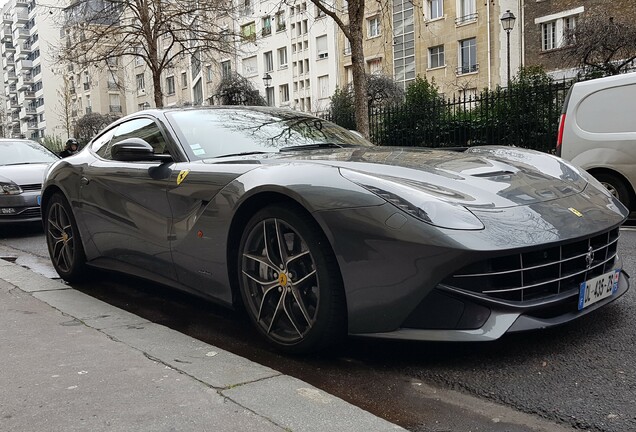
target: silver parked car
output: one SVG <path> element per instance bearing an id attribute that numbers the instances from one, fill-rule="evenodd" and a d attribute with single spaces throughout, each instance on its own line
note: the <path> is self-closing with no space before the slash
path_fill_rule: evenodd
<path id="1" fill-rule="evenodd" d="M 0 139 L 0 224 L 20 222 L 36 222 L 41 221 L 40 201 L 42 182 L 46 168 L 60 158 L 38 143 L 33 141 L 22 139 Z"/>
<path id="2" fill-rule="evenodd" d="M 496 339 L 507 333 L 561 325 L 606 305 L 628 291 L 629 284 L 617 251 L 619 228 L 627 216 L 627 209 L 589 174 L 554 156 L 518 148 L 476 147 L 461 151 L 380 147 L 325 120 L 294 111 L 270 108 L 213 107 L 142 111 L 119 120 L 100 133 L 82 152 L 53 164 L 45 180 L 42 205 L 49 252 L 58 274 L 70 283 L 90 276 L 91 266 L 129 273 L 197 294 L 229 306 L 243 306 L 259 333 L 278 348 L 295 352 L 319 349 L 347 335 L 419 340 L 484 341 Z"/>

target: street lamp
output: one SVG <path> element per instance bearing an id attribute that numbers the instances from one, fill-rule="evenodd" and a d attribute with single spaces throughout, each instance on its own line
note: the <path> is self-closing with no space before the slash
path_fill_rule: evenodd
<path id="1" fill-rule="evenodd" d="M 263 81 L 265 89 L 267 105 L 269 106 L 271 105 L 270 100 L 268 89 L 269 88 L 271 84 L 272 78 L 270 74 L 266 72 L 263 77 Z"/>
<path id="2" fill-rule="evenodd" d="M 514 14 L 510 10 L 506 10 L 506 12 L 501 16 L 500 20 L 502 24 L 503 28 L 506 32 L 507 38 L 507 73 L 508 87 L 510 84 L 510 33 L 513 29 L 516 18 Z"/>

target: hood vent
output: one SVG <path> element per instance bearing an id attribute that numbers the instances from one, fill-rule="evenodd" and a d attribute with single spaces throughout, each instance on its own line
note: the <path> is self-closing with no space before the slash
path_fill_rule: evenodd
<path id="1" fill-rule="evenodd" d="M 475 177 L 485 178 L 492 177 L 506 176 L 514 174 L 514 172 L 513 171 L 503 170 L 497 170 L 499 171 L 495 171 L 480 173 L 473 174 L 470 176 Z"/>

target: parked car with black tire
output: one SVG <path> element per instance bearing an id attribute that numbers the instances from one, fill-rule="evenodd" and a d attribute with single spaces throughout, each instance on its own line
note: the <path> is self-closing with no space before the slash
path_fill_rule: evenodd
<path id="1" fill-rule="evenodd" d="M 573 84 L 566 98 L 560 120 L 556 154 L 585 169 L 599 181 L 630 210 L 636 210 L 636 122 L 633 117 L 636 110 L 636 73 L 620 75 L 581 82 Z"/>

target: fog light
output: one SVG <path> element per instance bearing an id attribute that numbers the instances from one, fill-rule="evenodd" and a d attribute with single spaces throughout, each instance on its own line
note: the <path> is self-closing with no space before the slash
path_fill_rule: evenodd
<path id="1" fill-rule="evenodd" d="M 13 208 L 0 208 L 0 214 L 15 214 L 16 212 L 17 211 Z"/>

